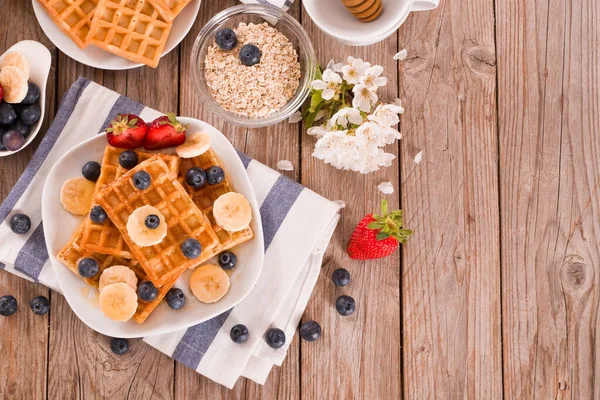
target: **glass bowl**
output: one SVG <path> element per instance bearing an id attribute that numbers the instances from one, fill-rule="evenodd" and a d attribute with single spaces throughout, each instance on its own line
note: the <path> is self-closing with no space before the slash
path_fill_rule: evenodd
<path id="1" fill-rule="evenodd" d="M 276 7 L 250 4 L 235 6 L 227 9 L 214 16 L 202 29 L 195 41 L 192 52 L 191 60 L 193 80 L 199 97 L 215 114 L 236 125 L 254 128 L 272 125 L 287 119 L 300 108 L 310 93 L 310 84 L 315 78 L 318 64 L 313 46 L 305 30 L 293 17 Z M 281 109 L 262 118 L 248 117 L 225 110 L 213 97 L 204 78 L 205 65 L 204 60 L 208 50 L 214 43 L 216 32 L 223 28 L 235 29 L 240 23 L 262 23 L 267 22 L 287 37 L 293 44 L 297 52 L 301 68 L 301 76 L 299 86 L 292 98 Z"/>

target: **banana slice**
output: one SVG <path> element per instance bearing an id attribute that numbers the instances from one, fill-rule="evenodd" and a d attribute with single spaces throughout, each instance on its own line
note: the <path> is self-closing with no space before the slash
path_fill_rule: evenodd
<path id="1" fill-rule="evenodd" d="M 99 291 L 101 292 L 107 286 L 116 283 L 125 283 L 137 291 L 137 285 L 138 279 L 133 270 L 128 267 L 120 265 L 115 265 L 104 270 L 101 275 L 99 281 Z"/>
<path id="2" fill-rule="evenodd" d="M 70 179 L 64 182 L 61 188 L 60 197 L 60 202 L 65 210 L 74 215 L 85 215 L 89 212 L 92 202 L 94 192 L 95 184 L 82 177 Z"/>
<path id="3" fill-rule="evenodd" d="M 30 69 L 29 62 L 25 55 L 21 52 L 15 52 L 10 52 L 4 55 L 4 57 L 0 66 L 0 69 L 10 66 L 13 66 L 18 68 L 24 72 L 28 81 L 30 74 Z"/>
<path id="4" fill-rule="evenodd" d="M 203 303 L 214 303 L 221 299 L 227 292 L 230 286 L 230 282 L 228 274 L 220 267 L 212 264 L 208 264 L 199 267 L 193 272 L 190 278 L 190 287 L 195 297 Z"/>
<path id="5" fill-rule="evenodd" d="M 242 194 L 233 192 L 229 192 L 220 196 L 214 203 L 213 212 L 214 217 L 217 224 L 227 231 L 234 232 L 240 231 L 248 227 L 252 219 L 252 209 L 247 199 Z"/>
<path id="6" fill-rule="evenodd" d="M 146 205 L 135 210 L 129 217 L 126 227 L 131 240 L 137 245 L 141 247 L 145 247 L 160 244 L 167 234 L 167 226 L 165 218 L 159 210 L 152 206 Z M 157 215 L 160 221 L 156 227 L 152 228 L 153 224 L 148 225 L 146 219 L 152 215 Z"/>
<path id="7" fill-rule="evenodd" d="M 105 316 L 111 320 L 120 321 L 127 321 L 134 315 L 137 309 L 138 303 L 137 304 L 138 297 L 135 290 L 130 286 L 128 284 L 119 282 L 108 285 L 100 292 L 99 301 L 99 305 Z"/>
<path id="8" fill-rule="evenodd" d="M 0 71 L 0 86 L 2 84 L 4 100 L 5 102 L 14 104 L 19 103 L 24 100 L 27 94 L 29 86 L 28 85 L 28 76 L 20 68 L 13 66 L 5 66 Z"/>
<path id="9" fill-rule="evenodd" d="M 192 158 L 200 155 L 204 153 L 210 149 L 211 145 L 211 139 L 209 135 L 205 133 L 198 132 L 187 136 L 186 141 L 182 144 L 176 148 L 176 154 L 182 158 Z"/>

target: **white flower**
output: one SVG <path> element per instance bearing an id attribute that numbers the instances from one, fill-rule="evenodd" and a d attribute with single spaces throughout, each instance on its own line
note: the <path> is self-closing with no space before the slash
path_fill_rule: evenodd
<path id="1" fill-rule="evenodd" d="M 293 165 L 292 165 L 291 161 L 287 160 L 281 160 L 277 163 L 277 167 L 279 170 L 286 171 L 293 171 L 294 169 Z"/>
<path id="2" fill-rule="evenodd" d="M 298 122 L 302 121 L 302 113 L 299 111 L 297 111 L 291 115 L 288 121 L 289 121 L 290 124 L 298 123 Z"/>
<path id="3" fill-rule="evenodd" d="M 345 129 L 349 128 L 348 127 L 348 123 L 359 125 L 363 122 L 363 118 L 359 109 L 347 107 L 340 110 L 335 114 L 331 118 L 327 123 L 327 128 L 331 129 L 336 126 L 340 126 Z"/>
<path id="4" fill-rule="evenodd" d="M 394 188 L 391 182 L 387 181 L 388 182 L 383 182 L 381 183 L 377 186 L 378 190 L 384 194 L 390 194 L 394 193 Z"/>
<path id="5" fill-rule="evenodd" d="M 354 96 L 353 103 L 353 107 L 365 112 L 370 112 L 372 108 L 372 104 L 374 104 L 378 101 L 378 97 L 376 93 L 368 88 L 360 84 L 356 84 L 353 89 Z"/>
<path id="6" fill-rule="evenodd" d="M 400 132 L 392 128 L 384 127 L 374 122 L 366 122 L 356 129 L 355 134 L 361 141 L 374 143 L 379 148 L 392 143 L 401 138 Z"/>
<path id="7" fill-rule="evenodd" d="M 333 203 L 335 203 L 339 205 L 341 209 L 345 208 L 345 202 L 342 200 L 334 200 Z"/>
<path id="8" fill-rule="evenodd" d="M 342 83 L 342 78 L 336 73 L 332 69 L 328 69 L 324 71 L 322 80 L 316 80 L 312 82 L 312 88 L 316 90 L 321 90 L 323 91 L 321 95 L 323 99 L 327 100 L 331 100 L 334 96 Z"/>
<path id="9" fill-rule="evenodd" d="M 380 104 L 371 115 L 368 116 L 368 119 L 375 122 L 384 127 L 389 127 L 396 126 L 400 120 L 398 116 L 400 114 L 400 110 L 397 105 L 391 104 Z"/>
<path id="10" fill-rule="evenodd" d="M 406 59 L 407 55 L 407 50 L 405 49 L 403 49 L 394 56 L 393 59 L 396 60 L 402 61 L 402 60 Z"/>
<path id="11" fill-rule="evenodd" d="M 316 138 L 320 138 L 323 137 L 326 133 L 330 132 L 323 126 L 313 126 L 307 130 L 307 133 L 310 135 L 318 137 Z"/>
<path id="12" fill-rule="evenodd" d="M 353 84 L 357 84 L 364 73 L 370 66 L 370 64 L 360 59 L 349 58 L 349 63 L 342 67 L 343 76 L 345 80 L 349 83 Z"/>
<path id="13" fill-rule="evenodd" d="M 420 164 L 421 160 L 422 162 L 423 151 L 421 151 L 417 153 L 414 158 L 414 162 L 417 164 Z"/>
<path id="14" fill-rule="evenodd" d="M 319 121 L 328 113 L 324 110 L 320 110 L 316 115 L 314 121 Z"/>
<path id="15" fill-rule="evenodd" d="M 385 71 L 382 66 L 376 65 L 366 69 L 363 76 L 359 80 L 359 84 L 366 87 L 370 90 L 377 91 L 378 87 L 385 86 L 387 83 L 387 78 L 379 76 Z"/>

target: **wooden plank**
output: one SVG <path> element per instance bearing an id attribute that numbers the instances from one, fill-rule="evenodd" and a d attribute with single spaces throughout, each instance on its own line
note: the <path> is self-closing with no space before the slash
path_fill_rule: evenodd
<path id="1" fill-rule="evenodd" d="M 380 201 L 383 196 L 377 189 L 377 185 L 383 181 L 391 181 L 397 190 L 394 194 L 387 197 L 391 207 L 398 208 L 399 171 L 397 159 L 391 166 L 373 174 L 365 175 L 347 171 L 340 171 L 311 156 L 316 140 L 305 133 L 305 128 L 302 135 L 302 183 L 328 199 L 344 199 L 346 206 L 323 263 L 322 272 L 302 321 L 313 319 L 322 325 L 323 336 L 318 342 L 301 342 L 301 370 L 302 396 L 308 398 L 320 398 L 397 399 L 401 397 L 401 342 L 399 288 L 399 252 L 387 258 L 368 262 L 351 261 L 345 251 L 346 244 L 356 224 L 367 214 L 379 211 Z M 396 63 L 392 58 L 397 51 L 397 38 L 393 36 L 376 45 L 361 47 L 344 46 L 327 36 L 314 25 L 307 14 L 303 11 L 302 22 L 313 41 L 321 65 L 325 65 L 332 58 L 337 62 L 345 62 L 348 56 L 360 57 L 369 62 L 382 65 L 385 69 L 384 75 L 388 78 L 388 85 L 378 91 L 380 98 L 390 102 L 398 97 L 398 87 Z M 342 294 L 350 295 L 356 300 L 357 310 L 352 316 L 342 317 L 335 310 L 335 301 Z M 333 271 L 341 267 L 348 269 L 353 277 L 350 285 L 344 288 L 336 288 L 330 278 Z M 386 149 L 397 155 L 397 148 Z"/>
<path id="2" fill-rule="evenodd" d="M 599 179 L 600 111 L 599 26 L 600 10 L 597 0 L 583 0 L 578 2 L 537 0 L 528 2 L 510 1 L 496 3 L 498 56 L 501 211 L 502 222 L 504 369 L 506 398 L 600 398 L 599 356 L 595 346 L 598 341 L 600 288 L 600 247 L 596 238 L 600 225 Z"/>
<path id="3" fill-rule="evenodd" d="M 499 216 L 498 203 L 495 58 L 493 2 L 482 0 L 458 2 L 442 0 L 438 9 L 432 12 L 412 14 L 399 32 L 401 47 L 407 47 L 409 57 L 399 66 L 406 111 L 401 121 L 405 137 L 402 141 L 402 202 L 408 226 L 414 229 L 414 236 L 408 246 L 404 246 L 402 287 L 404 344 L 404 394 L 407 399 L 442 398 L 502 398 L 500 311 Z M 418 165 L 412 160 L 419 151 L 423 151 L 423 161 Z"/>

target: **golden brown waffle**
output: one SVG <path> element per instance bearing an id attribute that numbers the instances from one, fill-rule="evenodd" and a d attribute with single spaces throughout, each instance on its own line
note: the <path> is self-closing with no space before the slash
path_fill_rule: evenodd
<path id="1" fill-rule="evenodd" d="M 155 285 L 159 287 L 177 278 L 185 269 L 199 265 L 207 259 L 206 255 L 213 252 L 219 241 L 209 222 L 192 200 L 162 159 L 155 156 L 137 166 L 111 184 L 104 187 L 94 199 L 101 205 L 120 232 L 134 255 Z M 155 246 L 139 247 L 130 239 L 126 226 L 129 217 L 136 209 L 149 204 L 158 209 L 164 216 L 168 227 L 167 234 L 163 241 Z M 199 241 L 203 250 L 201 256 L 195 259 L 189 259 L 184 256 L 180 248 L 181 244 L 188 238 L 193 238 Z M 142 169 L 151 176 L 151 184 L 146 190 L 140 190 L 135 187 L 132 179 L 134 174 Z"/>
<path id="2" fill-rule="evenodd" d="M 157 0 L 100 0 L 87 38 L 89 43 L 93 44 L 105 50 L 134 62 L 146 64 L 152 67 L 157 67 L 172 26 L 172 21 L 163 13 Z"/>
<path id="3" fill-rule="evenodd" d="M 95 14 L 95 11 L 99 0 L 38 0 L 58 27 L 66 34 L 81 48 L 85 48 L 89 43 L 87 39 L 91 26 L 91 22 Z"/>
<path id="4" fill-rule="evenodd" d="M 254 237 L 253 231 L 250 227 L 238 232 L 229 232 L 220 227 L 215 221 L 212 211 L 214 203 L 220 196 L 233 190 L 229 181 L 225 179 L 220 183 L 216 185 L 205 184 L 202 188 L 193 188 L 185 183 L 185 175 L 190 168 L 195 166 L 205 170 L 213 166 L 221 166 L 211 148 L 208 151 L 199 156 L 188 159 L 182 159 L 179 176 L 180 181 L 194 202 L 207 217 L 211 223 L 212 227 L 219 239 L 219 244 L 210 255 L 209 259 L 222 252 L 248 241 Z"/>
<path id="5" fill-rule="evenodd" d="M 172 20 L 176 18 L 181 12 L 192 0 L 156 0 L 157 6 L 161 8 L 161 10 L 168 20 Z"/>
<path id="6" fill-rule="evenodd" d="M 82 245 L 87 251 L 116 256 L 129 259 L 134 258 L 127 245 L 123 240 L 119 231 L 108 218 L 103 224 L 97 224 L 91 221 L 88 216 L 85 221 L 85 225 L 83 233 Z M 113 182 L 128 171 L 119 164 L 119 156 L 125 150 L 115 148 L 107 145 L 105 151 L 101 165 L 101 173 L 95 187 L 94 197 L 98 194 L 103 187 Z M 179 157 L 160 154 L 159 157 L 163 159 L 168 166 L 170 171 L 176 175 L 179 169 L 180 161 Z M 156 155 L 156 154 L 134 150 L 138 157 L 138 162 L 142 162 Z M 94 200 L 91 207 L 96 205 Z"/>

